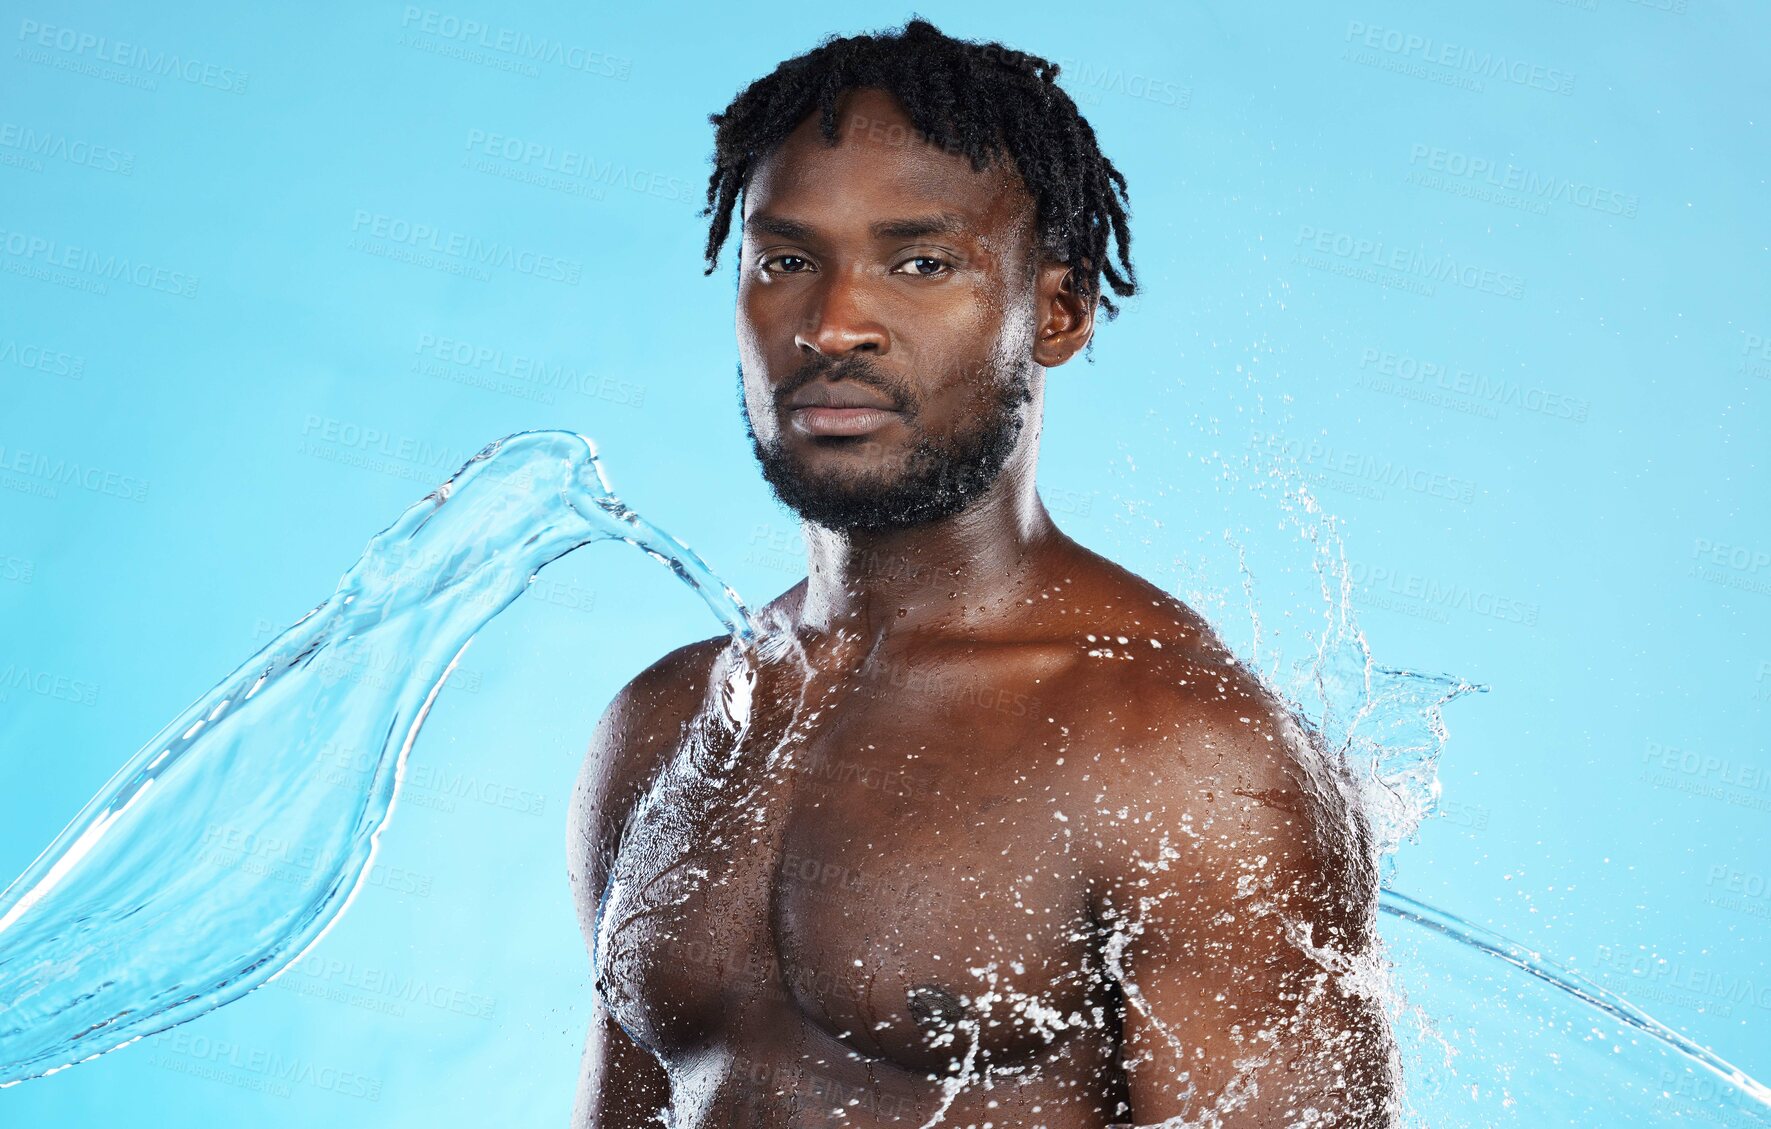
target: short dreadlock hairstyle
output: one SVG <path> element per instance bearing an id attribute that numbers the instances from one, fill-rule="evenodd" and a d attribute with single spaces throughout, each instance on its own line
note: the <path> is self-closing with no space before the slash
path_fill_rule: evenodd
<path id="1" fill-rule="evenodd" d="M 1123 297 L 1136 293 L 1136 279 L 1130 259 L 1129 206 L 1125 178 L 1099 150 L 1094 131 L 1056 80 L 1060 67 L 1048 60 L 1000 45 L 951 38 L 918 16 L 894 33 L 825 38 L 817 48 L 787 61 L 743 90 L 722 113 L 709 115 L 716 130 L 714 163 L 702 216 L 712 216 L 705 252 L 706 274 L 712 275 L 731 226 L 732 210 L 754 169 L 816 108 L 822 134 L 829 145 L 836 145 L 838 95 L 854 87 L 881 87 L 897 97 L 920 136 L 946 151 L 964 153 L 979 172 L 1006 150 L 1036 203 L 1037 238 L 1044 253 L 1075 268 L 1074 285 L 1084 298 L 1097 298 L 1109 321 L 1119 313 L 1116 304 L 1100 290 L 1102 275 L 1113 292 Z M 1107 252 L 1110 236 L 1117 254 L 1117 265 Z"/>

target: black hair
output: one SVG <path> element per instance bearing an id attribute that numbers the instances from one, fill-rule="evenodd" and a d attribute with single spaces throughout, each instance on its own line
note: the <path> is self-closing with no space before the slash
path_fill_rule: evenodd
<path id="1" fill-rule="evenodd" d="M 940 148 L 965 154 L 979 172 L 1006 150 L 1036 203 L 1037 240 L 1045 254 L 1074 266 L 1073 284 L 1081 296 L 1097 298 L 1109 321 L 1119 309 L 1100 289 L 1102 275 L 1113 292 L 1123 297 L 1136 293 L 1136 279 L 1130 259 L 1129 206 L 1125 178 L 1100 151 L 1094 132 L 1068 94 L 1054 82 L 1061 68 L 1048 60 L 997 44 L 954 39 L 917 16 L 895 33 L 826 38 L 817 48 L 787 61 L 743 90 L 722 113 L 709 115 L 717 136 L 703 216 L 712 216 L 705 252 L 707 274 L 712 274 L 731 226 L 733 208 L 754 169 L 816 108 L 820 114 L 820 132 L 829 144 L 836 145 L 836 103 L 842 91 L 859 87 L 882 87 L 898 99 L 920 136 Z M 1117 265 L 1107 251 L 1110 236 L 1117 253 Z"/>

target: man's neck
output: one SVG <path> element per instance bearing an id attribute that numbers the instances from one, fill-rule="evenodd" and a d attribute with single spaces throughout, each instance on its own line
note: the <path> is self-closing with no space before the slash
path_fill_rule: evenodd
<path id="1" fill-rule="evenodd" d="M 937 630 L 968 633 L 998 621 L 1029 595 L 1040 558 L 1064 539 L 1038 497 L 1031 474 L 1019 474 L 1007 469 L 983 496 L 958 515 L 921 525 L 887 531 L 834 531 L 805 522 L 808 585 L 797 616 L 800 626 L 819 633 L 840 630 L 873 643 L 891 634 Z"/>

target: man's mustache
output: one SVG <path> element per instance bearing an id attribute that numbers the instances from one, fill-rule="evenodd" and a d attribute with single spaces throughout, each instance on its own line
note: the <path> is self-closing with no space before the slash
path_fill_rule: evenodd
<path id="1" fill-rule="evenodd" d="M 891 399 L 894 408 L 908 416 L 915 415 L 915 401 L 910 389 L 900 382 L 879 371 L 866 357 L 855 353 L 841 358 L 814 355 L 775 391 L 777 406 L 784 407 L 788 399 L 808 384 L 819 379 L 848 380 L 881 391 Z"/>

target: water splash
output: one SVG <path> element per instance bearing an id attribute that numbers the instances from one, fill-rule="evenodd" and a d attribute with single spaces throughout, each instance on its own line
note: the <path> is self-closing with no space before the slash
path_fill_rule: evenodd
<path id="1" fill-rule="evenodd" d="M 520 595 L 541 566 L 584 544 L 613 538 L 643 549 L 700 594 L 727 630 L 744 639 L 754 634 L 742 602 L 690 552 L 621 503 L 610 491 L 588 440 L 566 432 L 531 432 L 494 443 L 375 538 L 328 599 L 207 693 L 136 753 L 35 862 L 0 895 L 0 1085 L 44 1075 L 201 1015 L 262 985 L 316 942 L 351 900 L 370 867 L 416 734 L 450 670 L 477 630 Z M 359 787 L 343 793 L 317 768 L 322 749 L 360 749 L 370 754 Z"/>
<path id="2" fill-rule="evenodd" d="M 1441 793 L 1437 767 L 1448 737 L 1442 709 L 1460 697 L 1489 690 L 1464 679 L 1380 666 L 1357 620 L 1353 576 L 1337 521 L 1323 510 L 1296 467 L 1269 463 L 1262 477 L 1278 491 L 1277 508 L 1310 556 L 1323 616 L 1308 657 L 1286 670 L 1271 647 L 1266 678 L 1354 778 L 1380 854 L 1386 951 L 1381 990 L 1405 1059 L 1405 1123 L 1420 1129 L 1460 1126 L 1661 1126 L 1701 1119 L 1724 1126 L 1771 1126 L 1771 1088 L 1638 1007 L 1544 954 L 1394 889 L 1398 851 L 1435 815 Z M 1233 539 L 1247 603 L 1252 655 L 1259 656 L 1262 627 L 1247 555 Z"/>
<path id="3" fill-rule="evenodd" d="M 1440 793 L 1438 766 L 1448 735 L 1443 716 L 1443 707 L 1465 694 L 1486 692 L 1487 688 L 1449 675 L 1436 675 L 1378 665 L 1356 617 L 1352 572 L 1336 522 L 1302 483 L 1291 483 L 1281 507 L 1310 553 L 1322 604 L 1323 624 L 1308 658 L 1295 663 L 1291 680 L 1276 687 L 1358 782 L 1364 810 L 1376 833 L 1375 847 L 1384 866 L 1386 880 L 1393 878 L 1397 847 L 1411 839 L 1436 808 Z M 1249 585 L 1251 616 L 1256 615 Z"/>
<path id="4" fill-rule="evenodd" d="M 797 726 L 814 723 L 831 698 L 802 683 L 756 765 L 741 764 L 738 750 L 768 727 L 754 709 L 758 671 L 794 648 L 790 637 L 757 628 L 737 596 L 683 546 L 637 516 L 610 493 L 588 441 L 565 432 L 531 432 L 494 444 L 377 538 L 328 599 L 146 744 L 0 899 L 0 1086 L 47 1074 L 196 1017 L 265 983 L 320 939 L 366 877 L 417 732 L 446 675 L 476 631 L 520 594 L 541 566 L 584 544 L 613 538 L 639 547 L 694 589 L 740 646 L 720 677 L 719 711 L 681 760 L 683 777 L 650 793 L 654 826 L 686 833 L 696 822 L 659 799 L 725 796 L 729 811 L 766 818 L 770 787 L 793 770 Z M 1423 1125 L 1664 1124 L 1700 1116 L 1723 1125 L 1771 1125 L 1771 1093 L 1737 1068 L 1549 959 L 1395 891 L 1381 895 L 1393 968 L 1335 966 L 1388 1006 L 1407 1060 L 1409 1121 Z M 1353 615 L 1350 574 L 1335 525 L 1301 487 L 1286 494 L 1300 536 L 1311 545 L 1325 616 L 1311 655 L 1286 670 L 1254 621 L 1253 663 L 1270 662 L 1265 680 L 1294 706 L 1324 756 L 1347 769 L 1370 824 L 1373 848 L 1386 862 L 1435 810 L 1445 704 L 1481 686 L 1376 664 Z M 1052 1033 L 1078 1023 L 1018 994 L 994 962 L 970 969 L 985 989 L 922 1017 L 945 1032 L 957 1060 L 928 1126 L 940 1125 L 964 1089 L 992 1083 L 992 1065 L 977 1061 L 980 1024 L 1017 1015 Z M 352 803 L 311 767 L 318 749 L 339 745 L 375 751 Z M 1231 1086 L 1214 1108 L 1169 1120 L 1170 1129 L 1209 1125 L 1250 1095 Z M 254 865 L 265 842 L 300 845 L 294 864 Z M 434 678 L 379 678 L 388 665 L 437 673 Z M 660 849 L 689 859 L 691 843 L 663 842 Z M 689 883 L 724 880 L 686 867 Z M 1240 552 L 1252 614 L 1255 583 Z M 1578 1086 L 1560 1073 L 1579 1061 Z"/>
<path id="5" fill-rule="evenodd" d="M 1698 1119 L 1722 1126 L 1771 1126 L 1771 1090 L 1725 1059 L 1664 1024 L 1630 1002 L 1537 951 L 1394 890 L 1384 892 L 1380 906 L 1392 925 L 1389 938 L 1400 990 L 1396 1011 L 1410 1069 L 1411 1123 L 1423 1126 L 1480 1125 L 1485 1127 L 1563 1125 L 1619 1127 L 1682 1125 Z"/>

